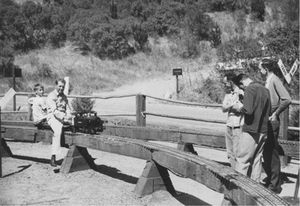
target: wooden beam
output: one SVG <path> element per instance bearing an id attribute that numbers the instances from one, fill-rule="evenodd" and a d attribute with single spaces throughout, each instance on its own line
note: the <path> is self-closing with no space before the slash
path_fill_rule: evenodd
<path id="1" fill-rule="evenodd" d="M 103 133 L 111 135 L 127 137 L 144 140 L 161 141 L 177 142 L 190 143 L 198 145 L 207 146 L 217 148 L 225 148 L 225 140 L 224 133 L 222 132 L 211 130 L 192 131 L 182 130 L 176 130 L 162 129 L 146 127 L 124 126 L 106 125 Z M 285 155 L 289 156 L 295 159 L 299 159 L 299 142 L 297 141 L 279 140 L 279 145 L 283 148 Z"/>
<path id="2" fill-rule="evenodd" d="M 81 147 L 85 147 L 98 150 L 129 156 L 146 160 L 151 159 L 151 151 L 145 148 L 138 146 L 140 145 L 130 144 L 128 141 L 128 139 L 124 140 L 124 138 L 120 137 L 113 137 L 106 135 L 96 135 L 82 134 L 78 134 L 66 133 L 65 136 L 65 140 L 66 144 L 70 144 L 70 145 L 74 144 Z"/>
<path id="3" fill-rule="evenodd" d="M 3 134 L 3 138 L 13 139 L 16 140 L 25 141 L 29 141 L 34 142 L 37 133 L 37 129 L 36 128 L 28 127 L 21 127 L 7 126 L 3 125 L 2 127 L 6 129 L 4 130 L 7 131 Z"/>
<path id="4" fill-rule="evenodd" d="M 225 148 L 225 140 L 224 133 L 219 131 L 215 131 L 210 129 L 201 129 L 201 131 L 180 130 L 164 129 L 145 127 L 129 126 L 105 125 L 105 129 L 102 134 L 125 137 L 146 140 L 161 141 L 190 143 L 198 145 L 206 146 L 216 148 Z M 15 136 L 12 138 L 19 140 L 31 141 L 34 139 L 32 131 L 26 132 L 27 128 L 28 130 L 37 129 L 34 125 L 32 121 L 2 121 L 2 127 L 13 130 L 20 128 L 24 130 L 20 132 L 13 132 Z M 279 138 L 279 143 L 283 150 L 286 155 L 291 157 L 295 159 L 299 159 L 300 152 L 299 151 L 299 142 L 295 141 L 281 140 Z M 49 134 L 42 131 L 44 130 L 36 130 L 36 134 L 35 141 L 42 141 L 51 142 L 51 133 Z M 12 133 L 12 131 L 8 131 L 8 135 Z M 45 138 L 44 135 L 48 135 Z"/>
<path id="5" fill-rule="evenodd" d="M 129 138 L 105 135 L 98 135 L 78 134 L 66 133 L 66 142 L 77 146 L 100 150 L 114 153 L 153 161 L 161 166 L 173 171 L 181 176 L 193 179 L 218 192 L 224 193 L 233 200 L 236 204 L 241 205 L 289 205 L 285 201 L 259 184 L 255 182 L 247 177 L 242 175 L 230 168 L 208 159 L 183 152 L 176 149 L 140 140 Z"/>
<path id="6" fill-rule="evenodd" d="M 224 133 L 211 130 L 207 130 L 195 131 L 185 131 L 177 130 L 161 129 L 146 127 L 123 126 L 107 125 L 105 127 L 104 134 L 114 135 L 119 136 L 129 137 L 137 139 L 160 141 L 179 142 L 179 141 L 196 144 L 201 145 L 205 145 L 214 147 L 225 148 L 225 142 Z"/>

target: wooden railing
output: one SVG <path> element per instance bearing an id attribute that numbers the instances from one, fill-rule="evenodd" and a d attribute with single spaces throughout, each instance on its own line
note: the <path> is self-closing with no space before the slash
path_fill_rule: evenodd
<path id="1" fill-rule="evenodd" d="M 225 120 L 213 119 L 208 120 L 204 118 L 195 118 L 187 116 L 180 116 L 150 112 L 146 111 L 146 103 L 147 98 L 155 99 L 155 100 L 167 102 L 174 104 L 178 104 L 190 106 L 202 107 L 217 108 L 221 108 L 222 104 L 207 104 L 190 102 L 174 100 L 160 98 L 148 95 L 140 94 L 128 94 L 124 95 L 102 96 L 77 95 L 69 95 L 68 98 L 82 98 L 101 99 L 103 100 L 108 99 L 121 98 L 136 97 L 136 110 L 135 114 L 131 113 L 109 114 L 104 114 L 106 115 L 98 114 L 102 117 L 126 116 L 136 116 L 136 126 L 146 126 L 146 116 L 156 116 L 158 117 L 169 118 L 187 120 L 205 122 L 221 124 L 226 124 Z M 294 131 L 299 132 L 300 128 L 298 127 L 288 126 L 288 119 L 289 111 L 287 110 L 281 114 L 281 119 L 286 121 L 281 121 L 281 125 L 280 130 L 281 130 L 279 138 L 283 144 L 286 140 L 288 144 L 292 144 L 292 141 L 287 141 L 287 137 L 288 131 Z M 23 96 L 28 96 L 34 94 L 29 92 L 17 92 L 16 95 Z M 300 101 L 293 100 L 291 105 L 300 105 Z M 12 113 L 3 111 L 2 113 L 5 115 L 5 113 Z M 287 148 L 284 145 L 283 148 Z M 27 114 L 30 116 L 32 114 Z M 296 151 L 292 153 L 297 153 Z M 287 153 L 289 152 L 284 152 Z"/>
<path id="2" fill-rule="evenodd" d="M 96 96 L 70 96 L 70 98 L 80 97 L 100 99 L 104 99 L 130 97 L 136 96 L 136 121 L 137 127 L 127 127 L 107 125 L 103 135 L 108 134 L 107 138 L 104 136 L 99 137 L 90 135 L 79 134 L 75 136 L 71 134 L 67 135 L 67 140 L 69 144 L 74 146 L 73 149 L 83 147 L 97 149 L 140 158 L 144 158 L 147 160 L 152 161 L 152 165 L 158 163 L 157 167 L 163 167 L 200 182 L 219 192 L 223 192 L 231 198 L 236 203 L 242 204 L 251 202 L 260 205 L 268 204 L 273 205 L 279 204 L 286 205 L 287 203 L 274 194 L 260 186 L 256 183 L 229 168 L 225 168 L 209 160 L 204 160 L 203 158 L 173 150 L 169 148 L 164 148 L 155 144 L 151 145 L 141 140 L 153 140 L 177 142 L 183 142 L 216 147 L 225 147 L 224 134 L 216 134 L 214 130 L 201 131 L 201 133 L 196 133 L 189 131 L 177 131 L 157 129 L 153 129 L 146 127 L 146 115 L 156 115 L 146 111 L 146 98 L 153 98 L 155 97 L 139 94 L 129 95 L 104 97 Z M 167 115 L 159 115 L 162 117 L 182 119 L 187 119 L 197 121 L 205 121 L 205 119 L 184 117 Z M 9 120 L 2 123 L 6 129 L 14 130 L 14 126 L 21 128 L 16 121 L 11 122 L 11 128 Z M 191 103 L 181 101 L 165 100 L 174 103 L 198 106 L 210 107 L 212 105 Z M 24 130 L 31 126 L 32 122 L 28 122 L 22 121 L 21 123 Z M 213 175 L 208 182 L 204 175 Z M 116 136 L 129 137 L 130 140 L 121 139 Z M 175 165 L 185 165 L 182 170 Z M 299 149 L 297 154 L 289 154 L 292 156 L 299 156 Z M 225 123 L 222 121 L 218 122 L 214 121 L 209 121 L 213 123 Z M 161 101 L 165 99 L 155 98 Z M 218 107 L 221 105 L 215 105 L 212 107 Z M 34 133 L 34 138 L 38 137 Z M 135 141 L 132 139 L 141 139 Z M 103 146 L 103 144 L 112 146 Z M 18 94 L 21 95 L 29 95 L 27 94 Z M 121 143 L 117 143 L 119 140 Z"/>

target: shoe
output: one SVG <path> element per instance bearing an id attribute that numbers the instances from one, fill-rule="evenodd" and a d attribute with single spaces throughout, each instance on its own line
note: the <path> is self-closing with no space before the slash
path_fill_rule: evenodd
<path id="1" fill-rule="evenodd" d="M 280 194 L 282 190 L 282 188 L 280 187 L 274 188 L 271 186 L 269 186 L 268 189 L 272 191 L 276 194 Z"/>
<path id="2" fill-rule="evenodd" d="M 50 164 L 52 167 L 56 167 L 57 166 L 56 162 L 55 158 L 56 160 L 56 156 L 54 155 L 51 156 Z"/>

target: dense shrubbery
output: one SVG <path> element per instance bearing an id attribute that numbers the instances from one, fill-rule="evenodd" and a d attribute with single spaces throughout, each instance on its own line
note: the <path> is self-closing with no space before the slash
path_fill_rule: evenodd
<path id="1" fill-rule="evenodd" d="M 19 6 L 11 0 L 6 0 L 0 2 L 1 12 L 1 27 L 5 30 L 1 34 L 1 40 L 6 42 L 10 41 L 14 51 L 26 51 L 43 46 L 48 44 L 54 47 L 60 47 L 67 40 L 84 47 L 86 51 L 91 51 L 101 58 L 121 58 L 129 55 L 136 51 L 145 49 L 148 36 L 180 35 L 184 31 L 189 32 L 197 41 L 202 40 L 212 41 L 212 45 L 216 46 L 220 43 L 219 39 L 220 33 L 217 26 L 208 15 L 203 14 L 208 8 L 203 9 L 199 2 L 187 1 L 189 2 L 171 0 L 161 1 L 144 1 L 140 0 L 134 1 L 117 1 L 71 0 L 62 1 L 52 0 L 44 1 L 43 5 L 32 1 L 27 1 Z M 188 21 L 189 25 L 187 29 L 185 26 Z M 194 14 L 197 18 L 191 18 Z"/>

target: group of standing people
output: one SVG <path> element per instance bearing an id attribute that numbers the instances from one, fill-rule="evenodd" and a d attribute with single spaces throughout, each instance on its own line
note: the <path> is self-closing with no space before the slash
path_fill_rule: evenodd
<path id="1" fill-rule="evenodd" d="M 72 119 L 71 110 L 66 96 L 64 93 L 65 85 L 66 83 L 64 79 L 59 79 L 55 81 L 55 85 L 56 85 L 54 90 L 48 94 L 47 98 L 43 98 L 44 91 L 44 87 L 40 84 L 34 85 L 35 97 L 29 99 L 29 103 L 32 104 L 33 120 L 38 127 L 46 122 L 50 126 L 53 131 L 52 145 L 51 150 L 51 156 L 50 165 L 54 167 L 57 166 L 56 162 L 56 158 L 60 148 L 61 144 L 61 138 L 62 134 L 63 126 L 67 124 L 71 124 Z"/>
<path id="2" fill-rule="evenodd" d="M 280 79 L 274 73 L 275 69 L 279 69 L 276 61 L 269 59 L 263 59 L 259 66 L 261 74 L 266 80 L 264 85 L 255 81 L 249 76 L 245 74 L 233 75 L 227 75 L 225 78 L 226 87 L 228 91 L 223 101 L 223 111 L 228 113 L 225 136 L 228 159 L 232 168 L 241 173 L 250 177 L 254 180 L 262 184 L 277 194 L 281 192 L 280 166 L 278 137 L 279 133 L 279 115 L 288 107 L 291 102 L 291 98 Z M 265 179 L 261 180 L 262 168 L 263 168 L 267 176 Z"/>

